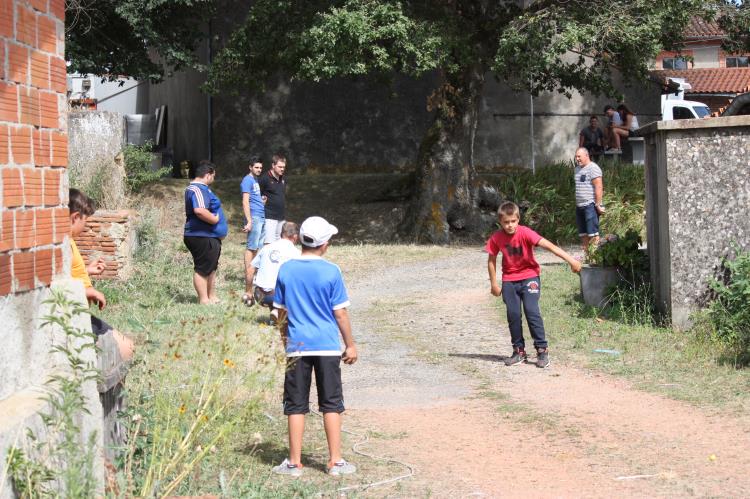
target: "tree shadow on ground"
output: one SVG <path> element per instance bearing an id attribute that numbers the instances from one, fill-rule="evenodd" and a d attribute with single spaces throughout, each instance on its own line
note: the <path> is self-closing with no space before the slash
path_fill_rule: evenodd
<path id="1" fill-rule="evenodd" d="M 508 358 L 508 355 L 483 354 L 460 353 L 452 353 L 447 355 L 450 357 L 456 357 L 460 358 L 482 360 L 490 362 L 501 362 Z"/>

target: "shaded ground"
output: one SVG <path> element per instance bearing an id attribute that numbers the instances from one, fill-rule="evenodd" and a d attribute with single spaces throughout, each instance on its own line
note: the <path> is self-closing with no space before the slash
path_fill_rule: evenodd
<path id="1" fill-rule="evenodd" d="M 510 350 L 507 330 L 486 284 L 485 255 L 477 248 L 453 248 L 450 258 L 394 266 L 375 275 L 353 277 L 350 283 L 355 334 L 359 343 L 361 362 L 344 370 L 349 427 L 367 429 L 397 437 L 376 441 L 365 450 L 415 464 L 417 476 L 367 493 L 386 496 L 485 497 L 575 497 L 714 496 L 745 497 L 750 495 L 750 439 L 747 422 L 723 416 L 682 403 L 632 389 L 627 382 L 557 363 L 551 346 L 553 365 L 544 371 L 530 364 L 507 368 L 500 361 Z"/>

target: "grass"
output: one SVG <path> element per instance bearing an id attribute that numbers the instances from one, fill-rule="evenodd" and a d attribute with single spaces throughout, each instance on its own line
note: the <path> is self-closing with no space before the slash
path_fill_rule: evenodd
<path id="1" fill-rule="evenodd" d="M 739 413 L 746 412 L 750 405 L 747 395 L 750 384 L 750 371 L 733 368 L 721 362 L 721 351 L 715 348 L 696 331 L 682 332 L 650 325 L 644 320 L 639 325 L 598 318 L 596 310 L 580 302 L 578 277 L 570 273 L 566 265 L 545 266 L 543 277 L 546 292 L 541 305 L 547 331 L 556 355 L 566 360 L 632 380 L 636 387 L 703 406 L 708 406 Z M 599 353 L 594 350 L 612 350 L 616 353 Z"/>
<path id="2" fill-rule="evenodd" d="M 192 287 L 192 261 L 182 242 L 178 226 L 164 214 L 173 202 L 164 205 L 153 204 L 144 209 L 139 232 L 144 238 L 133 274 L 127 281 L 100 281 L 96 284 L 108 296 L 108 305 L 103 316 L 118 329 L 133 335 L 138 342 L 137 359 L 126 380 L 130 407 L 124 419 L 131 435 L 119 463 L 118 492 L 112 496 L 190 495 L 215 494 L 230 497 L 305 497 L 336 494 L 336 488 L 375 481 L 400 473 L 400 466 L 353 456 L 347 451 L 359 437 L 343 435 L 345 454 L 356 460 L 361 471 L 354 477 L 331 481 L 323 472 L 328 455 L 321 417 L 308 415 L 303 457 L 309 469 L 301 480 L 281 480 L 270 473 L 270 467 L 282 461 L 287 452 L 286 420 L 281 411 L 281 382 L 283 378 L 283 354 L 276 330 L 266 325 L 265 309 L 243 307 L 239 299 L 243 286 L 242 256 L 244 248 L 240 233 L 231 235 L 224 243 L 217 285 L 223 306 L 197 305 Z M 374 248 L 361 245 L 332 246 L 329 258 L 342 266 L 350 277 L 364 275 L 383 265 L 398 252 L 406 262 L 432 258 L 446 251 L 442 248 L 413 246 Z M 370 435 L 371 441 L 399 438 L 387 435 Z"/>
<path id="3" fill-rule="evenodd" d="M 371 482 L 401 473 L 400 466 L 356 458 L 361 472 L 340 482 L 329 479 L 321 472 L 327 453 L 320 417 L 309 416 L 302 458 L 312 466 L 301 480 L 280 480 L 268 471 L 286 456 L 286 421 L 280 410 L 282 355 L 276 331 L 265 325 L 265 313 L 259 308 L 247 309 L 238 304 L 243 285 L 242 256 L 244 249 L 241 234 L 233 230 L 224 244 L 217 284 L 224 306 L 197 306 L 191 284 L 192 262 L 181 240 L 181 184 L 168 182 L 163 189 L 148 189 L 139 204 L 144 241 L 133 276 L 125 282 L 98 283 L 110 301 L 103 317 L 118 328 L 134 335 L 139 342 L 138 361 L 127 378 L 130 406 L 126 422 L 133 433 L 121 464 L 120 497 L 166 492 L 166 486 L 181 478 L 169 492 L 176 495 L 218 494 L 228 497 L 306 497 L 337 494 L 336 487 Z M 596 319 L 596 312 L 578 302 L 578 278 L 562 266 L 545 266 L 543 312 L 556 357 L 633 380 L 636 386 L 699 404 L 737 411 L 746 410 L 749 372 L 719 365 L 710 347 L 696 336 L 640 324 Z M 403 245 L 340 245 L 335 240 L 327 257 L 341 266 L 347 282 L 360 282 L 386 266 L 451 257 L 451 247 Z M 609 195 L 619 197 L 619 204 L 607 201 L 609 214 L 623 208 L 618 224 L 642 223 L 642 205 L 635 185 L 643 172 L 622 166 L 605 171 Z M 440 364 L 451 360 L 436 352 L 434 345 L 400 333 L 398 324 L 382 328 L 387 334 L 414 347 L 416 356 Z M 386 296 L 369 313 L 387 325 L 398 309 Z M 496 401 L 501 412 L 521 424 L 523 412 L 498 395 L 487 392 L 487 397 Z M 228 193 L 224 205 L 231 227 L 238 227 L 240 211 Z M 550 183 L 559 182 L 561 165 L 538 177 Z M 559 208 L 554 223 L 561 228 L 574 210 Z M 401 436 L 369 433 L 372 441 L 386 441 Z M 517 180 L 517 193 L 531 192 L 527 179 Z M 350 448 L 358 437 L 344 435 L 344 449 Z M 594 353 L 595 349 L 617 350 L 617 355 Z M 544 219 L 543 206 L 529 213 Z M 481 380 L 482 372 L 471 372 Z"/>

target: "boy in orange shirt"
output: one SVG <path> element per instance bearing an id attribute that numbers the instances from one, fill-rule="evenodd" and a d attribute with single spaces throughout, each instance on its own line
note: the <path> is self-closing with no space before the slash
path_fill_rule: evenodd
<path id="1" fill-rule="evenodd" d="M 84 283 L 86 297 L 89 303 L 96 303 L 101 311 L 106 305 L 106 298 L 103 293 L 95 288 L 90 279 L 90 275 L 98 275 L 102 273 L 105 267 L 104 261 L 100 257 L 86 266 L 73 237 L 79 236 L 85 229 L 87 218 L 95 213 L 95 207 L 93 201 L 83 193 L 76 189 L 71 188 L 69 192 L 69 204 L 71 235 L 70 239 L 72 255 L 71 277 L 80 280 Z M 134 345 L 132 339 L 113 329 L 109 324 L 91 314 L 91 321 L 92 331 L 98 338 L 110 332 L 116 342 L 123 361 L 128 363 L 133 357 Z"/>

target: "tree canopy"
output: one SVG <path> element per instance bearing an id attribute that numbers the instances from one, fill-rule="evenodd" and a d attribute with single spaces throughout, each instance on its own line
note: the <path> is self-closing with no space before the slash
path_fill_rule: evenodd
<path id="1" fill-rule="evenodd" d="M 467 66 L 476 64 L 517 87 L 538 92 L 551 90 L 568 93 L 573 89 L 602 93 L 613 93 L 611 72 L 618 67 L 628 79 L 646 77 L 649 63 L 660 49 L 678 47 L 685 28 L 694 14 L 710 15 L 709 4 L 700 0 L 570 0 L 508 1 L 436 0 L 432 1 L 362 0 L 317 1 L 313 0 L 260 0 L 253 3 L 244 22 L 237 27 L 211 69 L 210 88 L 217 90 L 262 82 L 271 73 L 281 71 L 293 78 L 316 81 L 341 76 L 398 72 L 415 75 L 434 70 L 457 73 Z"/>
<path id="2" fill-rule="evenodd" d="M 516 89 L 536 93 L 554 91 L 570 96 L 574 90 L 617 97 L 615 71 L 627 82 L 646 79 L 650 63 L 661 49 L 679 50 L 686 27 L 695 15 L 718 21 L 734 35 L 725 44 L 737 48 L 747 47 L 748 11 L 745 2 L 731 0 L 253 0 L 208 68 L 205 90 L 216 93 L 257 90 L 275 74 L 298 80 L 318 81 L 339 77 L 370 75 L 387 79 L 397 73 L 416 76 L 435 71 L 440 82 L 425 103 L 435 119 L 422 141 L 416 160 L 417 177 L 412 204 L 403 222 L 401 233 L 410 238 L 434 242 L 448 242 L 451 229 L 473 230 L 476 217 L 473 149 L 485 76 L 489 74 Z M 193 51 L 205 33 L 205 27 L 220 0 L 91 0 L 69 24 L 67 54 L 74 71 L 160 80 L 166 68 L 199 66 Z"/>
<path id="3" fill-rule="evenodd" d="M 67 0 L 66 5 L 66 58 L 70 64 L 70 70 L 84 74 L 88 73 L 113 79 L 122 76 L 129 76 L 137 79 L 159 81 L 170 71 L 186 67 L 202 68 L 194 51 L 201 40 L 205 38 L 206 22 L 214 14 L 215 4 L 214 0 Z"/>

